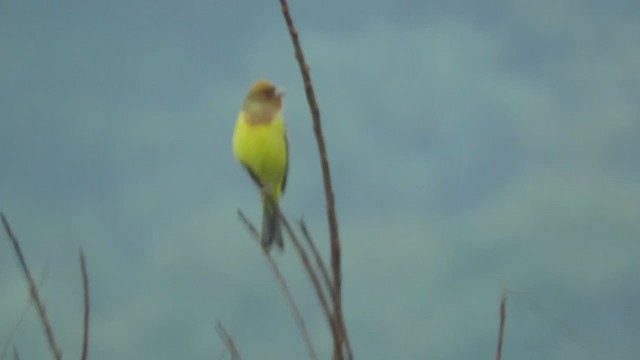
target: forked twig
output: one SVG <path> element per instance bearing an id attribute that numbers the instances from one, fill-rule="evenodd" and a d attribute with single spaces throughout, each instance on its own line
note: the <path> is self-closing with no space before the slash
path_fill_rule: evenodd
<path id="1" fill-rule="evenodd" d="M 310 261 L 309 257 L 286 218 L 282 213 L 279 207 L 275 206 L 277 212 L 282 224 L 287 232 L 309 276 L 316 291 L 316 294 L 326 316 L 334 339 L 334 343 L 341 343 L 340 339 L 342 333 L 340 324 L 333 315 L 332 311 L 318 276 Z"/>
<path id="2" fill-rule="evenodd" d="M 218 320 L 216 326 L 216 330 L 221 339 L 230 352 L 232 360 L 241 360 L 241 357 L 233 339 L 229 333 L 226 330 L 220 320 Z"/>
<path id="3" fill-rule="evenodd" d="M 278 282 L 287 300 L 289 307 L 304 340 L 311 359 L 318 360 L 317 355 L 309 334 L 303 317 L 284 278 L 277 264 L 268 252 L 264 250 L 264 249 L 260 243 L 260 235 L 256 228 L 244 214 L 238 208 L 238 216 L 253 236 L 262 250 L 263 254 L 266 258 L 268 263 Z"/>
<path id="4" fill-rule="evenodd" d="M 62 352 L 56 342 L 52 327 L 47 315 L 45 306 L 39 294 L 38 289 L 28 268 L 19 243 L 3 213 L 0 213 L 0 216 L 3 226 L 8 237 L 13 246 L 16 255 L 18 259 L 26 279 L 28 283 L 30 294 L 36 305 L 49 345 L 50 349 L 56 360 L 62 359 Z"/>
<path id="5" fill-rule="evenodd" d="M 88 355 L 89 329 L 90 306 L 89 287 L 89 279 L 86 266 L 85 256 L 81 247 L 79 253 L 80 264 L 82 277 L 84 310 L 83 325 L 82 351 L 81 356 L 81 360 L 86 360 Z"/>

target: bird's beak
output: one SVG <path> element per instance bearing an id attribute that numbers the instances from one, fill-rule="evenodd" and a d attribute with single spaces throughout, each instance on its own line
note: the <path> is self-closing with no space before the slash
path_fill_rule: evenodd
<path id="1" fill-rule="evenodd" d="M 284 97 L 284 96 L 286 92 L 284 88 L 282 87 L 277 87 L 275 91 L 275 95 L 279 97 Z"/>

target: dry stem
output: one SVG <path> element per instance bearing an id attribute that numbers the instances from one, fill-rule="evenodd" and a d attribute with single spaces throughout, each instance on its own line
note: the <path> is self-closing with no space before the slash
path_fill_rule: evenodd
<path id="1" fill-rule="evenodd" d="M 321 162 L 325 195 L 330 238 L 331 254 L 331 263 L 333 275 L 333 291 L 332 291 L 335 321 L 340 324 L 339 328 L 338 340 L 334 345 L 334 359 L 342 359 L 342 343 L 348 341 L 344 320 L 342 315 L 341 292 L 341 252 L 337 218 L 335 210 L 335 201 L 327 152 L 321 125 L 320 112 L 315 95 L 308 66 L 305 60 L 297 32 L 290 13 L 288 4 L 286 0 L 279 0 L 283 16 L 294 47 L 295 57 L 298 63 L 303 81 L 305 92 L 312 117 L 313 126 Z M 347 344 L 349 359 L 353 358 L 349 345 Z"/>
<path id="2" fill-rule="evenodd" d="M 85 256 L 83 251 L 80 247 L 79 254 L 80 264 L 82 277 L 83 293 L 84 310 L 83 327 L 82 350 L 81 356 L 81 360 L 86 360 L 88 355 L 89 329 L 90 308 L 89 285 L 89 279 L 86 266 Z"/>
<path id="3" fill-rule="evenodd" d="M 306 240 L 309 247 L 311 251 L 314 256 L 316 262 L 316 266 L 319 268 L 325 284 L 326 288 L 331 292 L 333 297 L 333 289 L 326 266 L 316 246 L 312 239 L 305 222 L 301 219 L 299 223 L 300 228 L 303 235 Z"/>
<path id="4" fill-rule="evenodd" d="M 232 337 L 226 330 L 220 320 L 218 320 L 216 326 L 216 330 L 221 339 L 230 352 L 232 360 L 241 360 L 241 357 L 235 345 L 235 343 Z"/>
<path id="5" fill-rule="evenodd" d="M 13 246 L 15 252 L 29 286 L 30 294 L 35 303 L 51 350 L 56 360 L 62 359 L 62 352 L 56 342 L 50 321 L 49 321 L 44 303 L 40 297 L 39 292 L 24 258 L 20 245 L 7 220 L 3 213 L 0 213 L 0 216 L 3 226 L 8 237 Z"/>
<path id="6" fill-rule="evenodd" d="M 311 263 L 310 259 L 289 223 L 287 219 L 283 215 L 279 207 L 275 207 L 280 217 L 282 224 L 287 232 L 309 276 L 316 291 L 316 294 L 325 313 L 334 338 L 334 344 L 341 344 L 341 335 L 342 333 L 340 324 L 337 321 L 336 317 L 334 317 L 321 283 L 317 274 Z M 335 356 L 335 348 L 334 350 L 334 358 Z"/>
<path id="7" fill-rule="evenodd" d="M 260 245 L 260 235 L 254 226 L 247 217 L 243 214 L 241 210 L 238 210 L 238 215 L 244 224 L 254 237 L 261 249 L 269 264 L 271 269 L 275 276 L 287 300 L 289 307 L 304 340 L 311 359 L 318 360 L 317 355 L 309 334 L 303 317 L 283 276 L 278 266 L 269 253 Z"/>
<path id="8" fill-rule="evenodd" d="M 502 358 L 503 339 L 504 335 L 504 331 L 506 316 L 506 304 L 507 300 L 506 291 L 502 295 L 500 305 L 500 314 L 499 331 L 497 349 L 496 359 L 501 360 Z"/>
<path id="9" fill-rule="evenodd" d="M 0 360 L 5 359 L 5 356 L 13 342 L 13 338 L 14 338 L 18 331 L 20 326 L 26 317 L 34 302 L 30 294 L 28 300 L 27 298 L 27 303 L 20 316 L 16 322 L 9 335 L 5 342 L 2 353 L 0 355 Z M 46 275 L 46 269 L 42 274 L 38 286 L 41 287 L 45 279 Z"/>

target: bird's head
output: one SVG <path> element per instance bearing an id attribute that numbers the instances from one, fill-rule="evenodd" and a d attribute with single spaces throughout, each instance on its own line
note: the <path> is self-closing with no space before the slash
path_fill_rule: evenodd
<path id="1" fill-rule="evenodd" d="M 278 110 L 282 107 L 282 99 L 284 96 L 283 90 L 277 87 L 269 81 L 260 79 L 253 83 L 249 90 L 244 102 L 244 106 L 247 110 L 266 107 L 274 108 Z"/>

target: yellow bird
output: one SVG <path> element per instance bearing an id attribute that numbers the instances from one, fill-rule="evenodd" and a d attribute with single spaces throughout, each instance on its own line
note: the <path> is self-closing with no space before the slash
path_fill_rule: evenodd
<path id="1" fill-rule="evenodd" d="M 248 171 L 252 179 L 259 187 L 262 192 L 263 212 L 263 221 L 261 239 L 263 247 L 268 251 L 275 242 L 281 250 L 283 243 L 280 221 L 275 209 L 268 199 L 269 194 L 276 204 L 283 194 L 286 185 L 288 170 L 288 146 L 282 108 L 283 92 L 270 82 L 266 80 L 258 80 L 250 88 L 238 117 L 233 137 L 233 150 L 236 158 Z"/>

